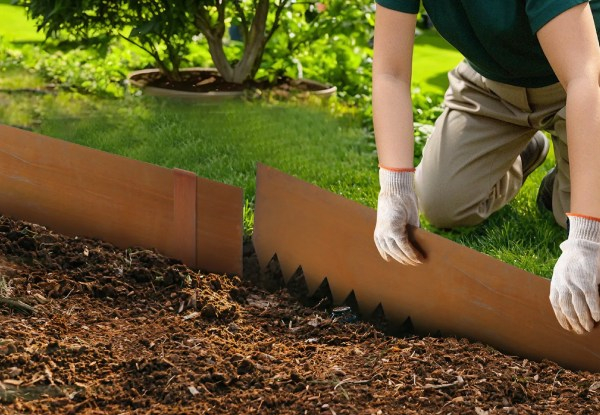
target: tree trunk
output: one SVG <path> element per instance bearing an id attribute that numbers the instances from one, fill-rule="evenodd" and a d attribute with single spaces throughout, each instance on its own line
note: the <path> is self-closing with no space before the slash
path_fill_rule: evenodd
<path id="1" fill-rule="evenodd" d="M 209 48 L 209 52 L 211 56 L 213 63 L 221 76 L 228 82 L 232 82 L 233 76 L 233 69 L 226 56 L 223 46 L 223 38 L 225 30 L 224 15 L 222 9 L 219 13 L 218 21 L 216 25 L 212 27 L 207 11 L 201 8 L 196 14 L 195 23 L 196 28 L 206 37 Z"/>
<path id="2" fill-rule="evenodd" d="M 223 38 L 225 27 L 223 19 L 224 15 L 220 14 L 218 23 L 213 27 L 210 23 L 208 16 L 202 12 L 197 13 L 196 22 L 196 26 L 207 39 L 212 60 L 216 68 L 220 74 L 226 81 L 240 84 L 254 77 L 259 68 L 268 38 L 266 29 L 269 12 L 270 0 L 258 0 L 256 3 L 256 8 L 251 25 L 245 38 L 243 55 L 239 61 L 234 66 L 227 60 L 225 52 L 223 48 Z"/>
<path id="3" fill-rule="evenodd" d="M 227 59 L 224 51 L 223 46 L 222 38 L 218 37 L 207 37 L 209 47 L 209 51 L 213 62 L 220 75 L 228 82 L 232 82 L 233 76 L 233 69 L 231 65 Z"/>
<path id="4" fill-rule="evenodd" d="M 243 56 L 233 69 L 233 76 L 231 82 L 242 83 L 247 80 L 252 79 L 256 72 L 261 61 L 267 39 L 266 34 L 266 24 L 269 12 L 269 0 L 259 0 L 257 5 L 256 10 L 245 44 Z"/>

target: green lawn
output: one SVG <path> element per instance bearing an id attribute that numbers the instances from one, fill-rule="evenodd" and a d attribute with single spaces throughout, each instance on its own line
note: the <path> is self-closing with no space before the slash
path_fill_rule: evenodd
<path id="1" fill-rule="evenodd" d="M 177 167 L 193 171 L 204 177 L 245 188 L 246 198 L 253 199 L 255 186 L 254 173 L 256 162 L 262 162 L 323 186 L 334 191 L 365 203 L 372 201 L 376 191 L 376 160 L 373 147 L 357 119 L 350 117 L 333 117 L 319 106 L 235 102 L 220 104 L 194 104 L 187 102 L 173 102 L 157 99 L 128 98 L 124 101 L 104 101 L 84 110 L 76 109 L 79 104 L 64 96 L 64 102 L 47 110 L 40 130 L 45 134 L 125 156 L 169 167 Z"/>
<path id="2" fill-rule="evenodd" d="M 38 33 L 34 22 L 27 19 L 24 8 L 22 7 L 10 5 L 10 0 L 0 0 L 0 16 L 2 16 L 2 24 L 0 24 L 0 37 L 13 42 L 38 42 L 42 41 L 46 38 L 42 33 Z"/>
<path id="3" fill-rule="evenodd" d="M 427 31 L 416 37 L 415 42 L 413 62 L 413 85 L 421 89 L 421 92 L 439 94 L 444 93 L 448 85 L 447 72 L 458 64 L 463 59 L 462 55 L 458 52 L 442 38 L 433 31 Z"/>

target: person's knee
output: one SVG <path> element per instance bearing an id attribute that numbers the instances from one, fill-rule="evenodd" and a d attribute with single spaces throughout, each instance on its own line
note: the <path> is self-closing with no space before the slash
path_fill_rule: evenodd
<path id="1" fill-rule="evenodd" d="M 439 228 L 453 228 L 463 226 L 471 226 L 476 225 L 482 222 L 484 218 L 477 214 L 477 210 L 475 206 L 466 206 L 464 201 L 460 196 L 459 190 L 448 184 L 437 186 L 424 186 L 416 183 L 419 207 L 421 213 L 428 222 L 432 225 Z"/>
<path id="2" fill-rule="evenodd" d="M 419 208 L 421 213 L 428 222 L 432 225 L 439 228 L 452 228 L 460 225 L 459 220 L 443 197 L 439 197 L 439 195 L 426 194 L 419 197 Z"/>

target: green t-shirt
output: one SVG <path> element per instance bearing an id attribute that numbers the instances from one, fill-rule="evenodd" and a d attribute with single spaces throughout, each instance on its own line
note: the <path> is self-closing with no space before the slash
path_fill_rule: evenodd
<path id="1" fill-rule="evenodd" d="M 558 81 L 541 48 L 536 36 L 537 31 L 556 16 L 569 9 L 588 0 L 423 0 L 423 5 L 436 28 L 443 37 L 465 56 L 474 69 L 487 78 L 500 82 L 525 87 L 543 87 Z M 415 14 L 419 11 L 420 0 L 376 0 L 378 4 L 391 9 L 407 13 Z M 589 0 L 598 31 L 600 30 L 600 0 Z"/>

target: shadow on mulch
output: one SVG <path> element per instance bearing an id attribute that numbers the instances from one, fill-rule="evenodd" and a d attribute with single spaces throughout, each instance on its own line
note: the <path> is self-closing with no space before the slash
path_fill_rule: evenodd
<path id="1" fill-rule="evenodd" d="M 243 245 L 243 266 L 245 278 L 252 284 L 271 292 L 282 290 L 287 290 L 292 297 L 304 306 L 317 309 L 331 313 L 333 317 L 345 322 L 355 322 L 359 320 L 366 321 L 373 325 L 376 329 L 390 336 L 403 337 L 408 337 L 416 335 L 410 317 L 401 325 L 390 325 L 386 319 L 383 308 L 380 304 L 369 316 L 361 315 L 354 293 L 350 294 L 343 303 L 334 307 L 333 297 L 326 277 L 314 293 L 310 294 L 301 265 L 286 282 L 281 269 L 276 254 L 263 270 L 260 266 L 255 251 L 252 239 L 246 238 Z"/>

